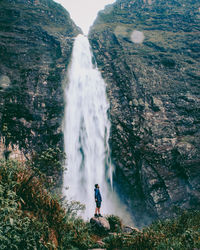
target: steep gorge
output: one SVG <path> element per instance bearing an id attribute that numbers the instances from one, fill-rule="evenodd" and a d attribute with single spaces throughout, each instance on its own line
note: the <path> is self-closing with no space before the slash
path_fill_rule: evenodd
<path id="1" fill-rule="evenodd" d="M 112 150 L 112 158 L 116 166 L 115 177 L 115 187 L 132 209 L 135 217 L 139 223 L 148 222 L 148 218 L 165 217 L 173 214 L 173 207 L 178 206 L 182 208 L 198 208 L 200 204 L 200 88 L 199 83 L 200 77 L 199 73 L 200 31 L 200 6 L 197 0 L 172 0 L 168 1 L 160 0 L 117 0 L 115 4 L 107 6 L 104 11 L 100 12 L 90 31 L 89 37 L 98 66 L 107 84 L 107 92 L 110 103 L 110 117 L 112 125 L 110 143 Z"/>
<path id="2" fill-rule="evenodd" d="M 132 210 L 138 224 L 147 223 L 149 218 L 162 217 L 173 215 L 173 206 L 179 206 L 183 208 L 199 208 L 200 200 L 200 117 L 199 63 L 200 39 L 200 7 L 197 0 L 172 0 L 168 1 L 160 0 L 117 0 L 115 4 L 107 6 L 105 10 L 100 12 L 90 32 L 89 37 L 98 66 L 107 84 L 107 92 L 110 103 L 110 119 L 112 124 L 110 143 L 112 150 L 112 158 L 116 167 L 115 174 L 115 188 Z M 34 151 L 39 153 L 48 148 L 58 146 L 62 148 L 63 144 L 62 123 L 64 111 L 64 99 L 62 83 L 71 55 L 74 37 L 81 32 L 75 25 L 67 12 L 59 5 L 50 0 L 0 0 L 0 130 L 1 140 L 5 145 L 5 150 L 0 150 L 5 156 L 10 153 L 8 149 L 9 145 L 18 145 L 20 150 L 26 155 Z"/>

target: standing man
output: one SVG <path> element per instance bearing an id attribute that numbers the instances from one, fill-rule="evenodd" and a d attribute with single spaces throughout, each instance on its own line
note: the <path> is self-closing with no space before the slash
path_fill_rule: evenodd
<path id="1" fill-rule="evenodd" d="M 101 205 L 102 199 L 99 188 L 99 185 L 97 184 L 95 184 L 94 194 L 95 198 L 96 205 L 95 212 L 94 216 L 97 217 L 102 217 L 101 213 L 100 212 Z"/>

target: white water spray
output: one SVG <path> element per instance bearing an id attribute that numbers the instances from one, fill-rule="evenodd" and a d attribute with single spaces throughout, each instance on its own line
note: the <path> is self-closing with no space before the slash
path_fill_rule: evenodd
<path id="1" fill-rule="evenodd" d="M 112 190 L 112 181 L 113 167 L 110 160 L 108 140 L 109 139 L 110 125 L 107 114 L 109 106 L 106 96 L 106 90 L 105 83 L 96 67 L 92 62 L 92 56 L 88 39 L 80 34 L 76 39 L 74 45 L 71 64 L 68 71 L 68 81 L 65 92 L 66 103 L 65 116 L 65 129 L 64 133 L 65 139 L 65 150 L 67 157 L 67 170 L 64 176 L 64 188 L 69 186 L 69 189 L 64 189 L 64 193 L 67 198 L 79 201 L 87 206 L 83 217 L 87 219 L 93 216 L 95 207 L 94 196 L 94 185 L 98 182 L 103 199 L 101 212 L 104 214 L 117 214 L 124 217 L 127 213 L 124 207 L 120 202 L 116 194 Z M 129 217 L 129 222 L 132 220 Z"/>

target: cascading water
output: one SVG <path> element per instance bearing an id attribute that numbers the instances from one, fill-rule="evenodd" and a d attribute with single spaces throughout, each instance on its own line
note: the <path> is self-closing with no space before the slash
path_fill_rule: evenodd
<path id="1" fill-rule="evenodd" d="M 65 128 L 64 132 L 65 142 L 65 150 L 67 157 L 67 170 L 64 176 L 64 195 L 69 199 L 77 200 L 86 205 L 86 210 L 83 216 L 85 219 L 93 216 L 95 207 L 94 196 L 94 184 L 98 183 L 100 188 L 103 199 L 102 206 L 102 210 L 103 214 L 110 214 L 127 215 L 125 209 L 120 202 L 115 192 L 112 191 L 112 180 L 113 168 L 109 156 L 109 147 L 108 142 L 110 125 L 107 114 L 109 106 L 106 96 L 106 90 L 105 83 L 100 73 L 97 68 L 92 62 L 92 56 L 88 39 L 84 35 L 80 35 L 75 39 L 71 64 L 68 71 L 68 81 L 65 92 L 66 101 L 65 118 Z M 66 191 L 65 187 L 69 187 Z"/>

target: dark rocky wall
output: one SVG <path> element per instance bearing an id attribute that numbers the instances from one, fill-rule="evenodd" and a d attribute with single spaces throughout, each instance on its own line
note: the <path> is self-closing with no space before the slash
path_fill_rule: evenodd
<path id="1" fill-rule="evenodd" d="M 107 92 L 110 103 L 110 117 L 112 124 L 110 143 L 112 150 L 112 156 L 116 167 L 115 184 L 121 195 L 131 208 L 139 224 L 147 222 L 146 215 L 151 218 L 168 216 L 173 214 L 172 209 L 175 205 L 184 208 L 198 208 L 200 203 L 200 76 L 199 72 L 200 40 L 200 5 L 198 1 L 192 0 L 173 0 L 169 1 L 161 0 L 117 0 L 115 4 L 107 6 L 104 11 L 100 12 L 89 34 L 90 42 L 100 70 L 107 84 Z"/>
<path id="2" fill-rule="evenodd" d="M 16 145 L 26 154 L 34 151 L 39 152 L 50 147 L 63 146 L 63 139 L 61 127 L 62 122 L 64 105 L 62 85 L 61 82 L 70 59 L 74 37 L 80 32 L 71 19 L 67 11 L 58 4 L 50 0 L 0 0 L 0 135 L 4 140 L 7 147 L 9 144 Z"/>

